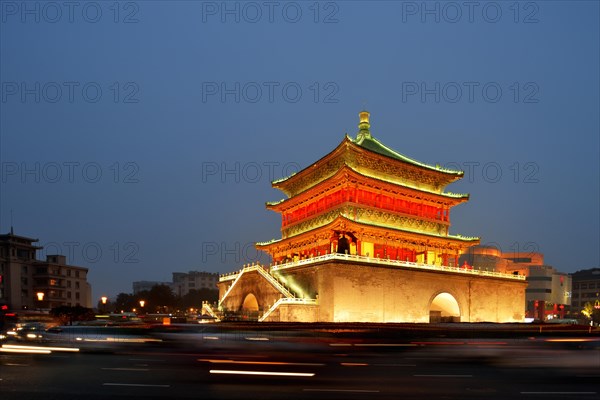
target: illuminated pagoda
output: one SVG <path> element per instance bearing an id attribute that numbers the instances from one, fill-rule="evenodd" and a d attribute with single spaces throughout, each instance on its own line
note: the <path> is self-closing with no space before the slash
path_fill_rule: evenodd
<path id="1" fill-rule="evenodd" d="M 269 254 L 273 262 L 270 266 L 246 265 L 240 271 L 220 276 L 220 310 L 255 315 L 260 320 L 284 321 L 423 322 L 439 319 L 467 321 L 488 321 L 501 322 L 522 320 L 525 288 L 524 277 L 479 270 L 470 266 L 458 266 L 458 258 L 468 248 L 479 243 L 479 238 L 450 234 L 450 208 L 469 200 L 469 195 L 446 192 L 445 187 L 463 177 L 463 172 L 425 164 L 407 157 L 387 147 L 371 135 L 368 111 L 362 111 L 360 115 L 359 131 L 355 138 L 346 136 L 334 150 L 308 167 L 290 176 L 273 182 L 273 186 L 286 194 L 287 199 L 267 204 L 267 208 L 282 214 L 281 239 L 256 244 L 257 248 Z"/>
<path id="2" fill-rule="evenodd" d="M 348 136 L 331 152 L 309 167 L 289 177 L 273 182 L 273 186 L 284 192 L 289 198 L 275 203 L 267 203 L 267 207 L 282 214 L 282 239 L 266 243 L 258 243 L 257 248 L 268 253 L 276 264 L 335 252 L 436 265 L 454 266 L 458 264 L 458 257 L 466 248 L 479 243 L 479 239 L 449 235 L 450 209 L 457 204 L 468 201 L 469 195 L 443 192 L 447 185 L 463 177 L 464 172 L 444 169 L 415 161 L 385 146 L 370 134 L 369 112 L 360 112 L 359 131 L 355 140 Z"/>

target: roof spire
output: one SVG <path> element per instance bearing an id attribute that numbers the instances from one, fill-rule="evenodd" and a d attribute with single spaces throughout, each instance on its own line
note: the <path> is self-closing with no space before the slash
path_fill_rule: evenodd
<path id="1" fill-rule="evenodd" d="M 359 113 L 359 119 L 360 121 L 358 127 L 359 127 L 359 131 L 357 135 L 357 140 L 363 139 L 366 138 L 371 138 L 370 130 L 370 125 L 369 120 L 370 114 L 368 111 L 364 110 Z"/>

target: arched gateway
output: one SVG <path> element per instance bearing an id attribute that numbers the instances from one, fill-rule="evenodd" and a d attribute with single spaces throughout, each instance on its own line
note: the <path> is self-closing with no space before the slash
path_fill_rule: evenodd
<path id="1" fill-rule="evenodd" d="M 244 298 L 243 303 L 241 309 L 244 312 L 257 312 L 259 311 L 259 307 L 257 299 L 255 295 L 251 293 Z"/>
<path id="2" fill-rule="evenodd" d="M 430 322 L 460 322 L 461 313 L 459 305 L 456 299 L 449 293 L 443 292 L 436 295 L 433 299 L 430 306 Z"/>

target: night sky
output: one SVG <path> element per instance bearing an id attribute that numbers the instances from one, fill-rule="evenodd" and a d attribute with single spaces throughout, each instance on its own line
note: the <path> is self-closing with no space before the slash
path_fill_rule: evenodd
<path id="1" fill-rule="evenodd" d="M 599 266 L 599 95 L 600 9 L 597 1 L 470 2 L 335 1 L 261 2 L 141 1 L 54 2 L 1 0 L 0 5 L 1 155 L 0 232 L 7 233 L 12 223 L 15 234 L 37 238 L 45 248 L 37 257 L 59 252 L 72 264 L 88 267 L 94 297 L 132 291 L 132 280 L 170 281 L 172 272 L 196 270 L 225 273 L 251 261 L 268 261 L 251 244 L 280 237 L 280 216 L 265 209 L 264 203 L 285 197 L 269 183 L 313 163 L 338 145 L 346 133 L 356 136 L 359 110 L 371 111 L 371 133 L 386 145 L 418 161 L 466 171 L 464 179 L 447 187 L 448 192 L 471 193 L 470 201 L 453 209 L 451 233 L 482 237 L 480 243 L 497 246 L 503 251 L 540 251 L 547 263 L 566 273 Z"/>

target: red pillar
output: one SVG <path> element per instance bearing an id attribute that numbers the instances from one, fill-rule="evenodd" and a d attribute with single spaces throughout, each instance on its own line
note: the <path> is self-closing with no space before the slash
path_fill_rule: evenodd
<path id="1" fill-rule="evenodd" d="M 448 257 L 447 253 L 443 252 L 445 253 L 442 253 L 442 265 L 444 266 L 448 266 Z"/>

